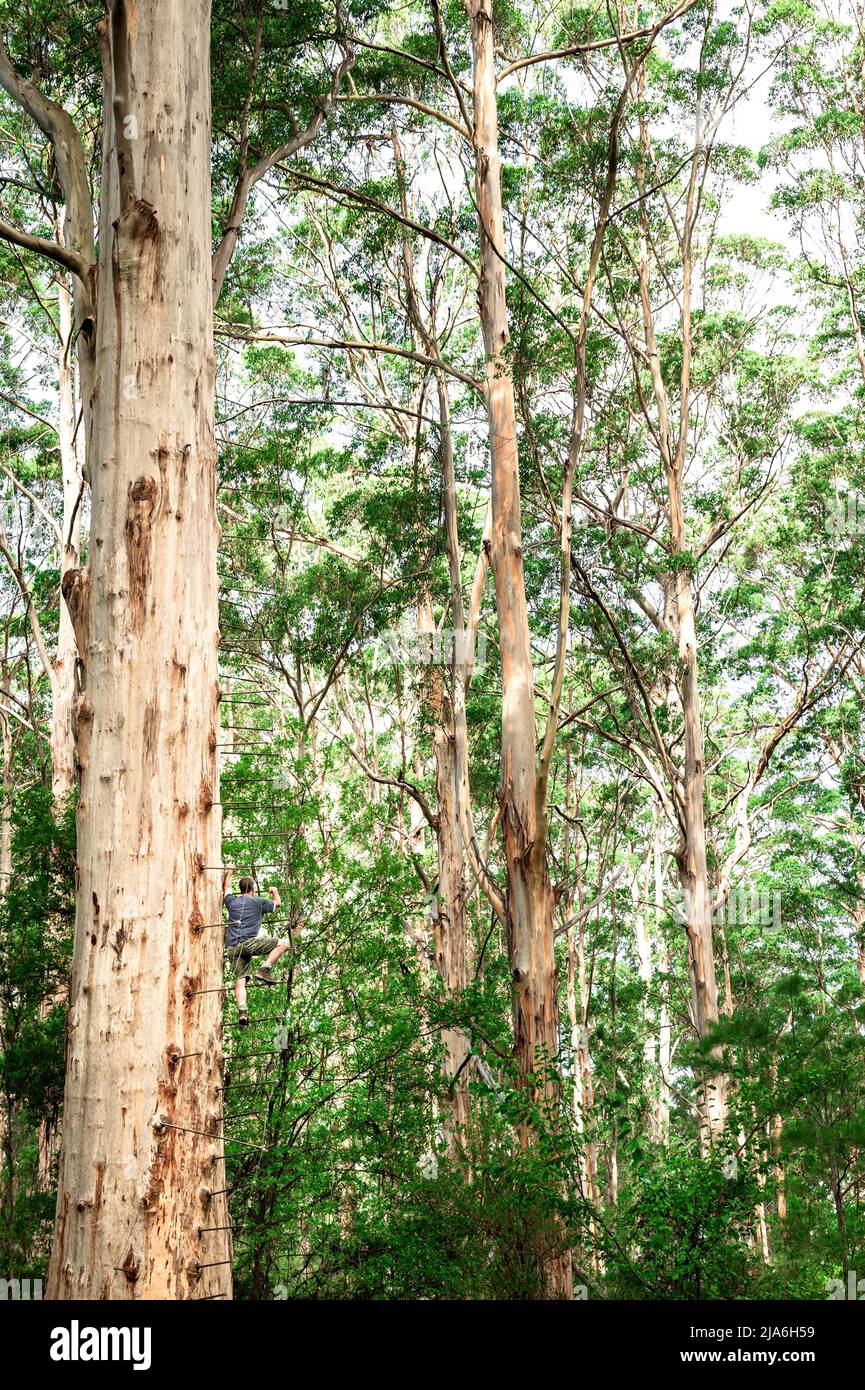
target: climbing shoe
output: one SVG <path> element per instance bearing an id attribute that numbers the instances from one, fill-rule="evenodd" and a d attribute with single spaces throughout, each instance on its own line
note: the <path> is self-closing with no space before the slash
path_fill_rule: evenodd
<path id="1" fill-rule="evenodd" d="M 245 1028 L 250 1026 L 249 1014 L 247 1009 L 240 1009 L 238 1013 L 238 1026 Z"/>
<path id="2" fill-rule="evenodd" d="M 272 985 L 276 985 L 279 983 L 270 966 L 264 965 L 256 971 L 252 978 L 255 981 Z"/>

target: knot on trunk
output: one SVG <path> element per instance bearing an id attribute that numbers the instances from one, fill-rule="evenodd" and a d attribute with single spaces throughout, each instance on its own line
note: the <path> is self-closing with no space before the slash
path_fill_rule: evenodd
<path id="1" fill-rule="evenodd" d="M 155 241 L 159 238 L 160 230 L 157 212 L 154 206 L 144 199 L 139 198 L 134 200 L 113 224 L 118 236 L 140 241 L 145 240 Z"/>
<path id="2" fill-rule="evenodd" d="M 88 638 L 89 626 L 90 572 L 87 567 L 69 569 L 63 574 L 61 582 L 61 591 L 69 613 L 76 641 L 79 659 L 84 662 Z"/>
<path id="3" fill-rule="evenodd" d="M 150 476 L 141 476 L 130 485 L 129 492 L 130 502 L 154 503 L 157 494 L 158 486 L 155 479 Z"/>
<path id="4" fill-rule="evenodd" d="M 129 584 L 129 626 L 132 631 L 139 631 L 144 620 L 146 591 L 150 575 L 150 560 L 152 520 L 159 488 L 156 479 L 143 474 L 129 485 L 125 531 Z"/>

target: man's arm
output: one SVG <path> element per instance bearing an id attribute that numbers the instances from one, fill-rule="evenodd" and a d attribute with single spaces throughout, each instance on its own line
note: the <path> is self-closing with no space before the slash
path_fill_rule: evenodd
<path id="1" fill-rule="evenodd" d="M 234 866 L 225 866 L 222 886 L 223 898 L 230 892 L 232 878 L 235 871 Z"/>
<path id="2" fill-rule="evenodd" d="M 281 907 L 281 898 L 277 888 L 271 885 L 268 890 L 274 905 L 274 909 Z"/>

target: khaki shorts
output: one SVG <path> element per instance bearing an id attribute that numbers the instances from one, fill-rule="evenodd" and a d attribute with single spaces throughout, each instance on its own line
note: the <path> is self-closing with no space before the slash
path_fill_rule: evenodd
<path id="1" fill-rule="evenodd" d="M 253 958 L 267 955 L 280 944 L 280 938 L 273 936 L 258 935 L 226 949 L 226 958 L 233 970 L 236 978 L 247 978 L 251 972 Z"/>

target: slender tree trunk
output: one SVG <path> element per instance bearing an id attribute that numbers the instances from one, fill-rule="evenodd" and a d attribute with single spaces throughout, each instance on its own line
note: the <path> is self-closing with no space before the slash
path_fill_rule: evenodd
<path id="1" fill-rule="evenodd" d="M 73 312 L 72 297 L 63 280 L 58 278 L 58 326 L 60 333 L 58 360 L 59 409 L 58 430 L 62 480 L 62 512 L 60 548 L 61 574 L 77 569 L 80 562 L 80 536 L 83 440 L 76 437 L 76 400 L 73 343 Z M 62 806 L 74 787 L 74 742 L 72 717 L 76 677 L 76 641 L 71 618 L 65 599 L 60 600 L 56 653 L 52 664 L 54 673 L 50 738 L 52 770 L 52 797 L 57 807 Z"/>
<path id="2" fill-rule="evenodd" d="M 651 908 L 647 906 L 652 865 L 648 863 L 645 884 L 642 891 L 643 903 L 638 901 L 641 895 L 640 885 L 636 877 L 633 881 L 634 917 L 638 964 L 638 973 L 645 991 L 642 1006 L 644 1038 L 643 1043 L 643 1084 L 651 1138 L 657 1143 L 659 1139 L 659 1112 L 656 1100 L 656 1084 L 658 1068 L 658 1034 L 655 1022 L 655 1011 L 652 1000 L 654 976 L 653 944 L 651 930 Z"/>
<path id="3" fill-rule="evenodd" d="M 776 1187 L 776 1209 L 779 1222 L 783 1225 L 787 1218 L 787 1205 L 784 1167 L 782 1159 L 783 1123 L 781 1114 L 776 1112 L 772 1119 L 771 1134 L 771 1144 L 774 1161 L 774 1172 Z M 777 1055 L 773 1060 L 770 1070 L 770 1076 L 773 1090 L 777 1090 L 778 1078 Z"/>
<path id="4" fill-rule="evenodd" d="M 577 999 L 576 976 L 575 925 L 570 925 L 567 932 L 567 967 L 566 1000 L 574 1067 L 572 1095 L 572 1104 L 577 1132 L 581 1136 L 585 1133 L 584 1114 L 585 1105 L 582 1082 L 582 1072 L 580 1062 L 581 1025 Z M 584 1178 L 587 1197 L 591 1198 L 591 1181 L 587 1166 L 584 1170 Z"/>
<path id="5" fill-rule="evenodd" d="M 862 862 L 862 843 L 861 838 L 851 815 L 849 830 L 849 836 L 854 852 L 854 878 L 856 886 L 856 896 L 853 908 L 854 938 L 855 942 L 857 971 L 862 992 L 865 993 L 865 872 L 859 867 Z M 857 793 L 862 807 L 863 801 L 861 790 L 857 784 Z"/>
<path id="6" fill-rule="evenodd" d="M 586 1126 L 592 1121 L 595 1106 L 594 1075 L 589 1032 L 590 1002 L 586 950 L 586 923 L 582 918 L 577 926 L 576 958 L 579 1018 L 580 1022 L 578 1039 L 577 1064 L 580 1079 L 583 1119 Z M 598 1148 L 596 1139 L 590 1138 L 586 1146 L 586 1150 L 591 1200 L 597 1200 L 599 1195 L 598 1166 Z"/>
<path id="7" fill-rule="evenodd" d="M 435 965 L 447 999 L 456 1002 L 467 984 L 466 947 L 467 898 L 465 824 L 469 817 L 468 758 L 464 691 L 470 677 L 468 642 L 463 605 L 456 487 L 449 401 L 445 377 L 440 371 L 436 377 L 439 445 L 446 550 L 449 564 L 450 602 L 454 630 L 446 675 L 433 654 L 428 697 L 433 718 L 436 798 L 438 885 L 433 904 L 433 949 Z M 447 1088 L 445 1134 L 448 1151 L 453 1157 L 464 1150 L 469 1114 L 468 1069 L 470 1047 L 464 1031 L 455 1027 L 442 1030 Z M 433 297 L 429 324 L 422 311 L 411 239 L 405 235 L 402 241 L 405 288 L 409 322 L 430 356 L 439 357 Z M 399 177 L 401 209 L 406 218 L 410 213 L 403 155 L 395 126 L 390 133 Z M 433 635 L 434 625 L 428 592 L 422 601 L 426 611 L 418 626 Z"/>
<path id="8" fill-rule="evenodd" d="M 95 378 L 88 460 L 92 489 L 90 568 L 63 577 L 85 679 L 76 703 L 79 789 L 76 939 L 70 993 L 63 1145 L 48 1293 L 55 1298 L 191 1298 L 230 1293 L 229 1240 L 224 1196 L 210 1198 L 208 1190 L 223 1187 L 221 1120 L 221 945 L 218 933 L 197 928 L 218 918 L 219 877 L 204 867 L 221 863 L 216 754 L 218 726 L 214 377 L 210 272 L 210 0 L 159 0 L 129 9 L 118 0 L 102 27 L 105 79 L 103 170 Z"/>
<path id="9" fill-rule="evenodd" d="M 434 657 L 429 668 L 426 690 L 434 728 L 433 738 L 436 792 L 436 836 L 438 880 L 431 904 L 432 956 L 446 998 L 456 1002 L 466 985 L 465 931 L 467 890 L 464 847 L 457 795 L 457 772 L 452 700 L 446 692 L 442 669 Z M 467 1059 L 470 1051 L 463 1030 L 445 1027 L 441 1035 L 444 1052 L 444 1071 L 447 1093 L 444 1102 L 444 1131 L 448 1151 L 453 1157 L 463 1151 L 468 1115 Z M 427 595 L 419 608 L 418 627 L 432 641 L 435 624 Z M 419 829 L 427 824 L 422 816 L 414 822 Z M 428 962 L 423 954 L 420 966 L 425 972 Z"/>
<path id="10" fill-rule="evenodd" d="M 724 986 L 724 1000 L 723 1011 L 727 1017 L 732 1018 L 734 1012 L 732 990 L 732 979 L 731 975 L 728 944 L 722 918 L 718 919 Z"/>
<path id="11" fill-rule="evenodd" d="M 829 1181 L 835 1206 L 838 1230 L 839 1247 L 844 1279 L 846 1285 L 850 1267 L 849 1245 L 845 1204 L 843 1188 L 836 1160 L 832 1157 L 829 1164 Z"/>
<path id="12" fill-rule="evenodd" d="M 679 688 L 684 721 L 685 761 L 683 783 L 685 833 L 676 857 L 684 897 L 692 1014 L 695 1028 L 700 1039 L 707 1037 L 718 1023 L 719 1013 L 713 937 L 712 905 L 707 862 L 704 805 L 705 777 L 694 614 L 690 580 L 686 570 L 676 570 L 679 653 L 681 663 Z M 727 1087 L 724 1073 L 712 1070 L 713 1063 L 722 1064 L 722 1050 L 713 1047 L 703 1079 L 701 1105 L 705 1130 L 709 1139 L 724 1128 L 727 1110 Z M 678 548 L 682 545 L 680 470 L 668 477 Z"/>
<path id="13" fill-rule="evenodd" d="M 757 1175 L 757 1181 L 761 1194 L 761 1199 L 756 1205 L 757 1232 L 761 1257 L 765 1264 L 771 1264 L 771 1252 L 765 1202 L 762 1196 L 766 1185 L 766 1179 L 763 1170 L 759 1169 Z"/>
<path id="14" fill-rule="evenodd" d="M 12 868 L 12 734 L 8 716 L 0 712 L 0 729 L 2 733 L 2 804 L 0 808 L 0 897 L 9 891 Z M 15 1167 L 12 1155 L 12 1103 L 7 1090 L 0 1099 L 0 1165 L 5 1171 L 0 1187 L 1 1205 L 0 1233 L 7 1234 L 11 1245 L 13 1223 Z M 4 656 L 0 670 L 0 683 L 4 696 L 8 696 L 11 684 L 9 665 Z M 5 998 L 0 994 L 0 1029 L 5 1037 L 7 1016 Z M 5 1266 L 11 1267 L 8 1258 Z"/>
<path id="15" fill-rule="evenodd" d="M 596 1148 L 586 1140 L 586 1120 L 591 1118 L 590 1109 L 591 1088 L 584 1088 L 584 1076 L 591 1071 L 588 1047 L 588 1009 L 582 997 L 582 988 L 585 972 L 584 953 L 580 960 L 579 986 L 581 996 L 578 1000 L 578 975 L 576 933 L 579 920 L 581 948 L 584 942 L 582 909 L 583 881 L 578 847 L 574 847 L 572 868 L 571 859 L 571 821 L 580 819 L 580 796 L 574 797 L 570 747 L 566 752 L 565 808 L 569 819 L 565 825 L 563 855 L 564 881 L 574 884 L 568 895 L 567 908 L 568 928 L 566 934 L 567 950 L 566 1005 L 570 1031 L 573 1075 L 572 1104 L 576 1129 L 581 1141 L 579 1160 L 583 1194 L 590 1203 L 596 1198 Z M 576 903 L 578 916 L 573 918 L 573 908 Z"/>
<path id="16" fill-rule="evenodd" d="M 465 854 L 456 795 L 456 758 L 452 722 L 449 718 L 447 724 L 438 723 L 434 744 L 435 755 L 438 829 L 437 834 L 439 879 L 436 916 L 434 920 L 434 947 L 436 967 L 449 1000 L 456 1002 L 466 987 L 466 892 Z M 448 1088 L 448 1107 L 446 1134 L 449 1153 L 457 1154 L 464 1145 L 469 1116 L 467 1064 L 469 1049 L 465 1032 L 458 1028 L 447 1028 L 442 1032 Z"/>
<path id="17" fill-rule="evenodd" d="M 449 999 L 457 1001 L 467 985 L 466 939 L 467 925 L 466 849 L 463 829 L 467 809 L 460 806 L 460 797 L 468 797 L 467 734 L 465 715 L 465 685 L 468 679 L 468 642 L 462 598 L 460 554 L 453 447 L 447 386 L 440 373 L 437 382 L 439 426 L 446 547 L 448 555 L 454 637 L 447 682 L 442 681 L 439 689 L 440 701 L 434 739 L 438 826 L 439 901 L 435 937 L 435 960 Z M 464 1030 L 451 1028 L 443 1031 L 450 1099 L 450 1112 L 447 1135 L 449 1150 L 455 1153 L 464 1146 L 469 1118 L 468 1068 L 469 1046 Z"/>
<path id="18" fill-rule="evenodd" d="M 2 807 L 0 807 L 0 894 L 6 894 L 9 889 L 12 870 L 12 734 L 9 717 L 0 713 L 0 729 L 2 729 Z M 2 692 L 7 699 L 11 688 L 11 676 L 8 663 L 4 658 L 2 665 Z"/>
<path id="19" fill-rule="evenodd" d="M 700 1040 L 709 1036 L 719 1019 L 713 940 L 712 906 L 707 861 L 705 817 L 705 772 L 695 611 L 690 572 L 684 561 L 687 551 L 683 495 L 683 476 L 687 459 L 692 350 L 692 320 L 693 232 L 698 205 L 697 182 L 701 159 L 699 133 L 700 111 L 697 107 L 698 141 L 692 160 L 680 240 L 682 267 L 679 327 L 683 347 L 679 375 L 678 431 L 674 434 L 669 393 L 663 376 L 652 305 L 649 266 L 650 232 L 645 198 L 641 201 L 639 283 L 645 343 L 657 413 L 657 435 L 667 491 L 669 547 L 676 564 L 666 578 L 665 613 L 678 647 L 677 687 L 683 720 L 684 765 L 681 775 L 680 843 L 675 856 L 684 897 L 692 1020 Z M 727 1112 L 727 1088 L 720 1049 L 713 1048 L 700 1080 L 703 1139 L 706 1144 L 723 1129 Z M 641 159 L 636 176 L 640 193 L 645 195 L 647 170 L 650 166 L 648 131 L 644 116 L 640 118 Z"/>
<path id="20" fill-rule="evenodd" d="M 78 434 L 73 341 L 73 300 L 63 278 L 58 276 L 58 436 L 61 466 L 62 508 L 59 550 L 61 575 L 77 568 L 80 562 L 80 532 L 83 477 L 83 433 Z M 75 776 L 73 719 L 77 652 L 73 625 L 65 599 L 60 597 L 58 631 L 53 667 L 50 737 L 52 798 L 56 812 L 61 814 L 73 789 Z M 39 1136 L 38 1180 L 42 1190 L 49 1190 L 60 1145 L 60 1120 L 59 1109 L 41 1120 Z M 65 1003 L 68 996 L 68 983 L 64 981 L 43 1003 L 41 1012 L 44 1017 L 54 1008 Z"/>
<path id="21" fill-rule="evenodd" d="M 469 0 L 474 64 L 475 180 L 481 255 L 480 314 L 487 361 L 486 394 L 492 461 L 492 523 L 491 562 L 496 594 L 502 674 L 502 752 L 501 817 L 507 872 L 507 932 L 514 990 L 516 1051 L 523 1082 L 531 1075 L 545 1079 L 531 1084 L 532 1099 L 557 1102 L 559 1087 L 553 1064 L 558 1052 L 558 1008 L 553 937 L 552 894 L 544 847 L 537 840 L 534 686 L 523 563 L 517 435 L 513 385 L 507 354 L 509 339 L 505 293 L 503 220 L 497 110 L 493 58 L 494 41 L 491 0 Z"/>
<path id="22" fill-rule="evenodd" d="M 854 923 L 856 950 L 856 961 L 861 990 L 865 994 L 865 875 L 857 875 L 857 899 L 854 911 Z"/>
<path id="23" fill-rule="evenodd" d="M 663 869 L 660 814 L 656 810 L 653 828 L 653 866 L 655 917 L 658 928 L 658 940 L 661 945 L 663 976 L 660 987 L 660 997 L 658 1031 L 658 1091 L 655 1130 L 659 1143 L 665 1145 L 669 1142 L 670 1114 L 671 1020 L 669 999 L 671 964 L 669 950 L 661 938 L 660 923 L 664 915 L 663 884 Z"/>
<path id="24" fill-rule="evenodd" d="M 553 898 L 546 855 L 544 808 L 537 805 L 536 734 L 533 673 L 523 562 L 518 444 L 513 383 L 508 355 L 509 335 L 505 288 L 505 256 L 494 51 L 492 0 L 466 0 L 473 54 L 474 178 L 480 245 L 479 309 L 486 357 L 486 397 L 492 465 L 492 529 L 490 560 L 495 585 L 502 680 L 502 721 L 500 811 L 507 880 L 505 919 L 514 1001 L 515 1053 L 527 1104 L 525 1123 L 521 1127 L 523 1142 L 529 1143 L 535 1109 L 542 1109 L 548 1123 L 557 1124 L 561 1087 L 557 1067 L 559 1047 L 559 1013 L 554 943 Z M 570 1297 L 573 1290 L 569 1255 L 548 1261 L 547 1284 L 550 1294 Z"/>
<path id="25" fill-rule="evenodd" d="M 705 821 L 705 773 L 695 613 L 690 575 L 680 564 L 671 576 L 673 602 L 668 606 L 678 647 L 678 690 L 683 719 L 684 764 L 681 781 L 683 813 L 682 834 L 675 856 L 684 903 L 692 1018 L 699 1039 L 705 1039 L 719 1020 L 718 994 L 715 968 L 711 895 L 708 868 Z M 661 381 L 646 279 L 643 275 L 644 320 L 647 328 L 660 419 L 668 497 L 671 552 L 679 556 L 686 548 L 682 492 L 684 443 L 682 439 L 674 457 L 670 447 L 666 391 Z M 713 1048 L 701 1081 L 701 1112 L 706 1143 L 724 1128 L 727 1110 L 727 1084 L 720 1067 L 723 1059 L 720 1048 Z"/>

